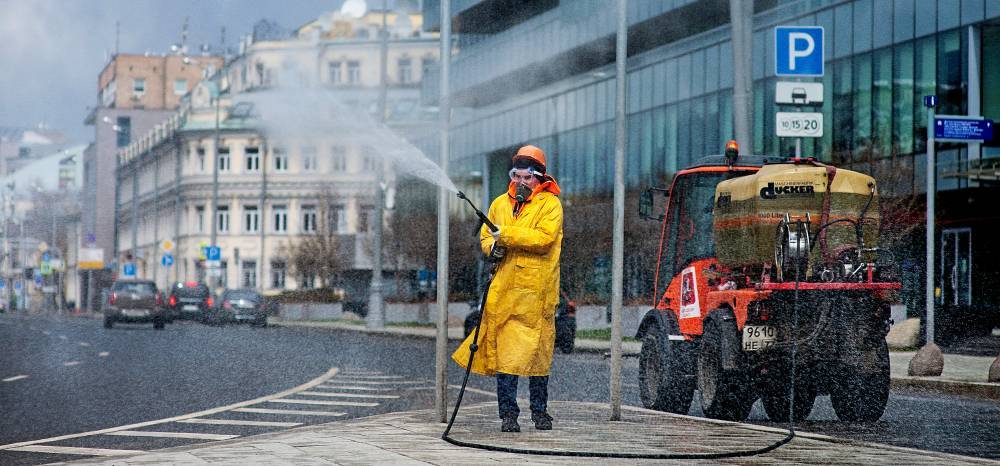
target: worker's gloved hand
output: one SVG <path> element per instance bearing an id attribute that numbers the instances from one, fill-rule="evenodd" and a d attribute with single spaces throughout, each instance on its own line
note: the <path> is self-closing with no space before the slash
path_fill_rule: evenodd
<path id="1" fill-rule="evenodd" d="M 491 250 L 488 259 L 492 262 L 499 262 L 505 256 L 506 248 L 495 244 Z"/>
<path id="2" fill-rule="evenodd" d="M 494 241 L 498 243 L 500 237 L 500 233 L 501 231 L 499 226 L 495 231 L 491 230 L 490 233 L 494 240 Z"/>

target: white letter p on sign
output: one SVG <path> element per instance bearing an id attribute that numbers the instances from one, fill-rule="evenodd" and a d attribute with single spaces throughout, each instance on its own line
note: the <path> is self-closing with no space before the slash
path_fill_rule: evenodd
<path id="1" fill-rule="evenodd" d="M 809 34 L 801 32 L 790 32 L 788 38 L 789 69 L 795 70 L 797 58 L 810 56 L 809 55 L 814 51 L 815 45 L 814 39 Z M 807 46 L 803 49 L 797 49 L 796 44 L 800 41 L 805 41 Z"/>

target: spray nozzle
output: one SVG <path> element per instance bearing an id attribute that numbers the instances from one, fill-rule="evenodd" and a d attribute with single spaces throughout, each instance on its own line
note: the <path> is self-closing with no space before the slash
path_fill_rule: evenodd
<path id="1" fill-rule="evenodd" d="M 488 227 L 491 232 L 495 232 L 499 230 L 497 226 L 490 221 L 486 215 L 481 212 L 463 192 L 458 191 L 456 196 L 460 199 L 465 200 L 474 211 L 478 218 Z"/>

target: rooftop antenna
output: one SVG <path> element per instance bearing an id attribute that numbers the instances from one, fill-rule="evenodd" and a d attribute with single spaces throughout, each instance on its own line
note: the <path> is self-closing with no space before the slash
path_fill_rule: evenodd
<path id="1" fill-rule="evenodd" d="M 189 20 L 189 16 L 186 16 L 183 25 L 182 29 L 181 44 L 181 48 L 180 50 L 182 54 L 186 54 L 187 52 L 186 40 L 187 40 Z"/>
<path id="2" fill-rule="evenodd" d="M 226 50 L 226 30 L 225 26 L 221 26 L 220 43 L 220 50 L 222 55 L 227 55 Z"/>

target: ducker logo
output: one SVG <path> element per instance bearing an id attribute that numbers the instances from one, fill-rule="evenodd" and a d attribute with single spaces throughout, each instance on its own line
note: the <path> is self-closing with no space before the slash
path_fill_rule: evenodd
<path id="1" fill-rule="evenodd" d="M 763 199 L 775 199 L 779 196 L 798 197 L 810 196 L 814 195 L 814 189 L 812 185 L 789 185 L 776 187 L 774 183 L 768 183 L 768 185 L 760 190 L 760 197 Z"/>

